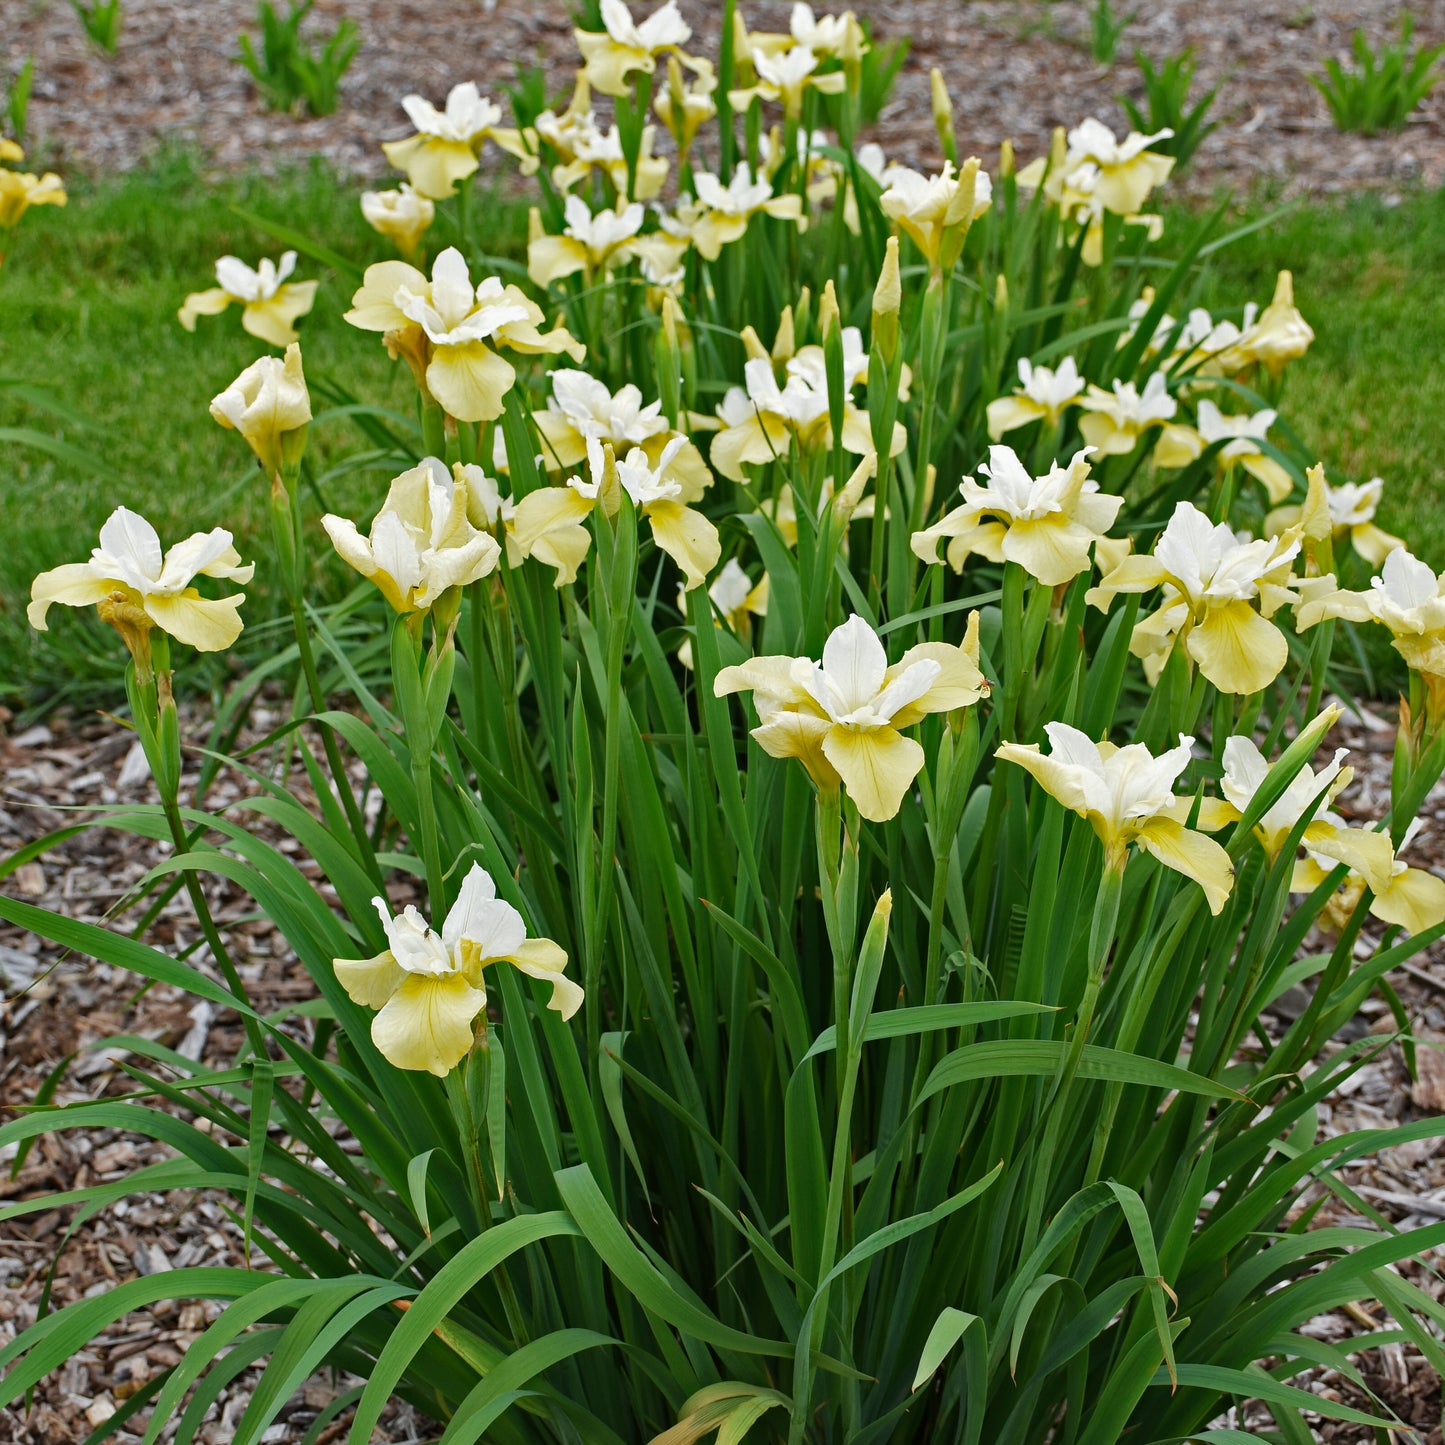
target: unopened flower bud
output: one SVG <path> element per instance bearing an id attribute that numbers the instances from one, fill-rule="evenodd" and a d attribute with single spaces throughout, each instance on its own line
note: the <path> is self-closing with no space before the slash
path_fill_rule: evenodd
<path id="1" fill-rule="evenodd" d="M 951 160 L 956 159 L 956 145 L 953 106 L 941 70 L 935 66 L 930 73 L 933 122 L 944 154 Z"/>
<path id="2" fill-rule="evenodd" d="M 781 314 L 770 358 L 777 364 L 785 363 L 795 354 L 796 348 L 793 310 L 791 306 L 785 306 Z"/>
<path id="3" fill-rule="evenodd" d="M 1000 179 L 1005 179 L 1013 175 L 1015 168 L 1015 161 L 1014 148 L 1010 139 L 1006 138 L 1001 142 L 998 169 L 998 175 Z"/>
<path id="4" fill-rule="evenodd" d="M 820 338 L 826 343 L 829 338 L 840 326 L 840 314 L 833 281 L 831 278 L 826 281 L 819 307 L 818 325 Z"/>
<path id="5" fill-rule="evenodd" d="M 873 297 L 872 326 L 872 343 L 884 360 L 891 363 L 898 350 L 899 318 L 902 296 L 899 263 L 899 244 L 896 236 L 890 236 L 886 241 L 885 259 Z"/>

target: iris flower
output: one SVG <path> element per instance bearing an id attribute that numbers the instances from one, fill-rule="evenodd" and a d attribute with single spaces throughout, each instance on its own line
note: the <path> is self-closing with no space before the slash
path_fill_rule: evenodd
<path id="1" fill-rule="evenodd" d="M 675 0 L 668 0 L 642 23 L 635 22 L 625 0 L 601 0 L 600 12 L 604 27 L 599 33 L 577 29 L 573 34 L 584 59 L 584 70 L 590 84 L 603 94 L 617 96 L 627 94 L 632 74 L 639 72 L 650 75 L 656 70 L 656 56 L 665 52 L 676 51 L 691 38 L 691 29 L 680 14 Z"/>
<path id="2" fill-rule="evenodd" d="M 60 566 L 35 577 L 27 614 L 31 626 L 46 632 L 48 608 L 54 604 L 76 607 L 98 605 L 103 618 L 117 627 L 128 642 L 155 626 L 198 651 L 220 651 L 232 646 L 243 627 L 238 614 L 244 593 L 217 599 L 203 597 L 191 583 L 200 575 L 247 584 L 255 568 L 241 563 L 228 530 L 218 528 L 206 533 L 196 533 L 164 552 L 156 530 L 145 518 L 121 506 L 109 516 L 88 561 Z"/>
<path id="3" fill-rule="evenodd" d="M 506 394 L 516 378 L 513 366 L 498 353 L 504 349 L 526 354 L 567 352 L 580 362 L 586 351 L 563 327 L 544 333 L 538 330 L 544 314 L 520 289 L 491 276 L 473 287 L 465 260 L 456 248 L 447 248 L 435 260 L 431 277 L 402 261 L 381 262 L 368 267 L 345 320 L 361 329 L 383 332 L 391 354 L 408 356 L 428 392 L 453 417 L 461 421 L 491 421 L 501 415 Z"/>
<path id="4" fill-rule="evenodd" d="M 1302 846 L 1334 865 L 1344 862 L 1363 875 L 1375 891 L 1384 891 L 1390 881 L 1394 855 L 1388 834 L 1348 827 L 1328 809 L 1353 778 L 1353 769 L 1341 766 L 1349 750 L 1340 747 L 1330 762 L 1317 771 L 1305 764 L 1254 827 L 1254 832 L 1271 863 L 1278 858 L 1294 828 L 1307 817 Z M 1227 738 L 1223 753 L 1224 771 L 1220 786 L 1222 797 L 1200 814 L 1211 828 L 1239 820 L 1266 781 L 1270 766 L 1251 737 L 1236 735 Z"/>
<path id="5" fill-rule="evenodd" d="M 468 521 L 468 486 L 464 475 L 454 476 L 438 458 L 426 458 L 417 466 L 395 478 L 367 536 L 362 536 L 353 521 L 330 513 L 321 519 L 334 547 L 344 561 L 376 586 L 397 613 L 427 612 L 450 590 L 476 581 L 494 571 L 501 551 L 497 540 Z"/>
<path id="6" fill-rule="evenodd" d="M 1282 269 L 1278 274 L 1276 288 L 1271 302 L 1253 323 L 1246 327 L 1237 345 L 1238 352 L 1248 361 L 1259 362 L 1273 377 L 1278 377 L 1286 364 L 1304 354 L 1314 339 L 1314 333 L 1295 305 L 1292 272 Z"/>
<path id="7" fill-rule="evenodd" d="M 820 662 L 778 655 L 764 656 L 720 671 L 713 684 L 716 697 L 751 690 L 760 723 L 751 734 L 771 757 L 800 759 L 818 787 L 829 792 L 841 784 L 863 817 L 879 823 L 895 816 L 926 759 L 921 745 L 901 733 L 928 714 L 967 707 L 988 694 L 989 686 L 979 668 L 977 614 L 971 614 L 964 642 L 956 647 L 943 643 L 922 643 L 910 649 L 890 668 L 882 641 L 861 616 L 853 616 L 828 636 Z"/>
<path id="8" fill-rule="evenodd" d="M 589 278 L 598 270 L 606 271 L 630 259 L 628 244 L 639 232 L 645 217 L 644 207 L 636 202 L 611 210 L 603 210 L 594 215 L 580 196 L 568 195 L 564 203 L 565 228 L 561 235 L 536 234 L 528 244 L 528 274 L 535 285 L 542 287 L 580 272 Z"/>
<path id="9" fill-rule="evenodd" d="M 1390 551 L 1368 591 L 1341 590 L 1334 576 L 1308 579 L 1299 586 L 1301 600 L 1296 612 L 1296 626 L 1303 631 L 1328 618 L 1380 623 L 1392 633 L 1394 647 L 1410 668 L 1429 678 L 1445 678 L 1445 576 L 1438 577 L 1428 565 L 1418 560 L 1404 546 Z"/>
<path id="10" fill-rule="evenodd" d="M 885 216 L 896 222 L 913 240 L 933 268 L 951 266 L 973 221 L 989 210 L 992 194 L 990 176 L 979 168 L 976 160 L 969 160 L 959 173 L 948 160 L 939 174 L 929 177 L 902 165 L 890 165 L 882 175 L 883 190 L 879 204 Z"/>
<path id="11" fill-rule="evenodd" d="M 664 226 L 673 234 L 687 237 L 706 260 L 716 261 L 723 246 L 738 240 L 745 234 L 750 220 L 758 214 L 796 221 L 801 230 L 806 224 L 801 197 L 795 194 L 773 195 L 771 184 L 765 179 L 755 180 L 748 163 L 740 163 L 726 188 L 714 174 L 702 170 L 694 175 L 695 199 L 678 207 L 675 217 L 664 217 Z"/>
<path id="12" fill-rule="evenodd" d="M 406 173 L 417 194 L 434 201 L 452 196 L 457 183 L 478 170 L 480 149 L 487 138 L 522 161 L 524 174 L 536 169 L 537 160 L 527 152 L 517 131 L 498 127 L 503 112 L 495 102 L 481 95 L 475 83 L 469 81 L 452 87 L 443 110 L 416 94 L 403 97 L 402 105 L 417 134 L 399 141 L 383 143 L 382 150 L 391 166 Z"/>
<path id="13" fill-rule="evenodd" d="M 242 329 L 269 344 L 283 348 L 298 340 L 293 322 L 311 311 L 318 283 L 314 280 L 293 283 L 288 280 L 296 265 L 297 252 L 287 250 L 276 264 L 264 257 L 255 269 L 233 256 L 221 256 L 215 268 L 218 287 L 188 295 L 177 315 L 184 328 L 193 332 L 198 316 L 219 314 L 233 303 L 242 306 Z"/>
<path id="14" fill-rule="evenodd" d="M 426 232 L 434 221 L 435 207 L 433 201 L 419 192 L 408 182 L 403 182 L 399 188 L 380 192 L 370 191 L 363 193 L 360 204 L 364 219 L 376 232 L 393 241 L 405 258 L 412 259 L 416 256 Z"/>
<path id="15" fill-rule="evenodd" d="M 479 864 L 473 864 L 438 936 L 414 905 L 392 917 L 383 898 L 373 899 L 387 935 L 388 948 L 370 960 L 336 959 L 333 964 L 338 980 L 355 1004 L 379 1010 L 372 1023 L 371 1036 L 378 1049 L 396 1068 L 427 1071 L 442 1078 L 460 1063 L 473 1046 L 475 1021 L 487 1005 L 484 970 L 493 963 L 509 963 L 524 973 L 552 984 L 549 1007 L 570 1020 L 583 1003 L 583 989 L 565 976 L 566 954 L 553 940 L 528 937 L 524 920 L 516 907 L 496 897 L 494 880 Z"/>
<path id="16" fill-rule="evenodd" d="M 1380 922 L 1401 927 L 1408 934 L 1418 934 L 1445 922 L 1445 881 L 1425 869 L 1409 867 L 1398 855 L 1411 845 L 1424 823 L 1417 817 L 1409 825 L 1382 888 L 1370 883 L 1373 892 L 1367 911 Z M 1337 934 L 1345 928 L 1368 882 L 1362 873 L 1351 868 L 1336 894 L 1325 903 L 1320 919 Z M 1332 872 L 1337 860 L 1314 849 L 1308 849 L 1305 857 L 1295 864 L 1290 891 L 1297 893 L 1311 892 Z"/>
<path id="17" fill-rule="evenodd" d="M 802 452 L 833 444 L 827 377 L 821 347 L 805 347 L 784 363 L 785 385 L 779 386 L 770 358 L 757 355 L 744 365 L 745 388 L 731 387 L 716 411 L 723 428 L 713 440 L 710 455 L 715 470 L 732 480 L 743 481 L 747 464 L 762 465 L 789 453 L 795 442 Z M 868 358 L 859 341 L 851 356 L 845 327 L 844 344 L 844 402 L 841 446 L 853 455 L 864 456 L 874 450 L 868 414 L 855 404 L 850 389 L 867 374 Z M 890 445 L 890 455 L 897 455 L 907 443 L 906 430 L 896 422 Z"/>
<path id="18" fill-rule="evenodd" d="M 604 383 L 579 370 L 556 368 L 548 375 L 553 389 L 545 410 L 534 411 L 533 420 L 544 441 L 543 462 L 552 470 L 574 467 L 586 460 L 588 439 L 595 437 L 612 445 L 616 455 L 640 446 L 655 467 L 668 443 L 681 437 L 662 414 L 660 400 L 643 405 L 641 390 L 630 382 L 613 394 Z M 682 487 L 679 499 L 688 505 L 699 500 L 714 479 L 693 442 L 682 437 L 683 445 L 675 448 L 665 476 Z M 504 440 L 498 433 L 496 464 L 504 470 L 506 462 Z"/>
<path id="19" fill-rule="evenodd" d="M 713 626 L 720 628 L 725 625 L 744 643 L 751 637 L 752 618 L 766 616 L 769 593 L 769 579 L 765 573 L 756 585 L 735 558 L 729 558 L 708 589 L 708 596 L 715 613 Z M 691 638 L 684 640 L 677 654 L 682 665 L 690 670 L 694 667 Z M 678 610 L 687 615 L 686 589 L 680 586 L 678 594 Z"/>
<path id="20" fill-rule="evenodd" d="M 801 118 L 805 91 L 811 89 L 820 94 L 839 95 L 847 86 L 846 76 L 840 69 L 819 74 L 817 68 L 823 57 L 805 44 L 796 44 L 785 50 L 772 53 L 758 47 L 753 48 L 751 58 L 756 81 L 751 87 L 730 91 L 729 101 L 736 111 L 744 111 L 756 99 L 782 104 L 787 119 Z"/>
<path id="21" fill-rule="evenodd" d="M 269 356 L 258 359 L 210 403 L 210 414 L 221 426 L 238 431 L 250 446 L 268 475 L 280 475 L 288 461 L 294 463 L 299 457 L 312 415 L 299 344 L 291 343 L 282 359 Z"/>
<path id="22" fill-rule="evenodd" d="M 1150 682 L 1156 680 L 1171 650 L 1181 642 L 1206 679 L 1223 693 L 1252 695 L 1272 683 L 1289 657 L 1285 636 L 1270 619 L 1281 606 L 1294 600 L 1292 566 L 1301 546 L 1298 535 L 1240 543 L 1228 525 L 1216 524 L 1189 502 L 1180 501 L 1152 553 L 1127 556 L 1088 593 L 1088 602 L 1105 610 L 1117 594 L 1163 591 L 1159 608 L 1135 626 L 1130 650 L 1143 659 Z"/>
<path id="23" fill-rule="evenodd" d="M 585 522 L 600 505 L 607 517 L 616 514 L 624 491 L 642 516 L 649 521 L 656 545 L 671 556 L 683 571 L 687 591 L 701 584 L 720 558 L 720 540 L 712 521 L 683 502 L 683 486 L 669 475 L 672 464 L 687 442 L 680 435 L 667 442 L 654 464 L 640 446 L 618 461 L 610 445 L 591 435 L 587 439 L 588 478 L 573 476 L 565 486 L 540 488 L 518 500 L 511 532 L 522 552 L 556 568 L 558 588 L 573 581 L 591 543 Z"/>
<path id="24" fill-rule="evenodd" d="M 1045 755 L 1038 744 L 1004 743 L 997 751 L 997 758 L 1023 766 L 1053 798 L 1088 821 L 1103 844 L 1106 868 L 1117 873 L 1124 868 L 1130 846 L 1137 846 L 1164 865 L 1200 883 L 1212 914 L 1219 914 L 1233 886 L 1233 869 L 1225 849 L 1204 834 L 1186 827 L 1174 817 L 1188 801 L 1177 798 L 1172 789 L 1190 761 L 1193 738 L 1180 735 L 1178 746 L 1156 757 L 1145 745 L 1136 743 L 1120 747 L 1106 741 L 1097 743 L 1078 729 L 1059 721 L 1044 725 L 1051 752 Z"/>
<path id="25" fill-rule="evenodd" d="M 1121 143 L 1111 129 L 1096 119 L 1088 118 L 1068 134 L 1068 147 L 1061 170 L 1066 178 L 1086 164 L 1098 169 L 1091 193 L 1103 209 L 1127 217 L 1140 213 L 1151 192 L 1168 178 L 1175 164 L 1174 158 L 1147 149 L 1154 141 L 1172 137 L 1173 131 L 1167 128 L 1149 135 L 1131 131 Z"/>
<path id="26" fill-rule="evenodd" d="M 1222 413 L 1214 402 L 1206 398 L 1198 403 L 1196 428 L 1178 425 L 1170 429 L 1167 448 L 1162 441 L 1155 459 L 1162 467 L 1182 466 L 1195 459 L 1210 445 L 1222 443 L 1216 455 L 1219 468 L 1223 470 L 1238 464 L 1265 487 L 1270 503 L 1277 506 L 1287 498 L 1293 486 L 1291 475 L 1279 461 L 1265 452 L 1260 445 L 1277 419 L 1277 411 L 1267 408 L 1251 415 Z"/>
<path id="27" fill-rule="evenodd" d="M 1085 385 L 1073 358 L 1067 356 L 1056 370 L 1043 366 L 1036 366 L 1027 358 L 1020 358 L 1018 364 L 1019 387 L 1010 395 L 996 398 L 988 404 L 986 411 L 990 440 L 997 441 L 1008 432 L 1038 420 L 1044 420 L 1056 426 L 1065 409 L 1076 402 Z"/>
<path id="28" fill-rule="evenodd" d="M 1133 381 L 1113 380 L 1111 392 L 1091 383 L 1079 404 L 1083 412 L 1079 424 L 1084 440 L 1102 456 L 1123 455 L 1133 451 L 1146 431 L 1170 422 L 1177 413 L 1177 401 L 1168 393 L 1168 379 L 1162 371 L 1156 371 L 1147 379 L 1142 394 Z"/>
<path id="29" fill-rule="evenodd" d="M 1032 477 L 1011 447 L 992 445 L 989 462 L 978 467 L 988 485 L 966 476 L 959 489 L 965 501 L 929 528 L 912 536 L 911 548 L 924 562 L 936 562 L 938 542 L 947 538 L 946 560 L 958 572 L 970 554 L 979 554 L 995 562 L 1015 561 L 1046 587 L 1064 584 L 1090 566 L 1090 548 L 1102 540 L 1116 519 L 1124 498 L 1101 493 L 1089 473 L 1088 448 L 1077 452 L 1066 468 L 1055 463 L 1043 477 Z"/>
<path id="30" fill-rule="evenodd" d="M 1348 538 L 1355 551 L 1374 566 L 1380 567 L 1392 551 L 1405 545 L 1402 539 L 1384 531 L 1375 524 L 1374 519 L 1383 494 L 1383 478 L 1375 477 L 1363 484 L 1350 483 L 1328 484 L 1321 476 L 1319 502 L 1326 516 L 1321 518 L 1321 538 L 1328 531 L 1336 542 Z M 1292 505 L 1276 508 L 1266 518 L 1265 529 L 1272 536 L 1301 524 L 1313 501 L 1308 498 L 1304 506 Z"/>

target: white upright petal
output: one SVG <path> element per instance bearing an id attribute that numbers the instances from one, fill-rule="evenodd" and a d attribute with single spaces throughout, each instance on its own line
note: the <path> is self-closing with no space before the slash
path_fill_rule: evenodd
<path id="1" fill-rule="evenodd" d="M 159 578 L 163 564 L 162 546 L 155 528 L 142 516 L 124 507 L 117 507 L 102 527 L 99 536 L 100 545 L 93 557 L 99 566 L 114 562 L 121 578 L 138 586 L 143 582 L 154 582 Z"/>

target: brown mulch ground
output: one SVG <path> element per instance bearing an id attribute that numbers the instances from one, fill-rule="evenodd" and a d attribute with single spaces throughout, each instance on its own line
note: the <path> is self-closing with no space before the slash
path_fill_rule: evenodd
<path id="1" fill-rule="evenodd" d="M 75 1056 L 55 1097 L 60 1104 L 117 1095 L 134 1086 L 122 1064 L 145 1062 L 102 1044 L 118 1032 L 145 1036 L 216 1067 L 230 1062 L 242 1038 L 235 1018 L 162 986 L 138 994 L 135 976 L 64 952 L 23 931 L 0 924 L 0 1103 L 7 1110 L 27 1101 L 66 1054 Z M 73 1210 L 56 1210 L 0 1224 L 0 1344 L 34 1320 L 45 1275 L 58 1255 L 52 1303 L 58 1306 L 105 1290 L 138 1273 L 245 1261 L 242 1234 L 218 1197 L 142 1195 L 113 1206 L 70 1235 Z M 132 737 L 109 720 L 60 718 L 0 740 L 0 856 L 84 815 L 71 810 L 145 801 L 154 797 Z M 42 1384 L 32 1413 L 0 1412 L 0 1439 L 8 1445 L 51 1445 L 80 1440 L 145 1381 L 172 1363 L 219 1310 L 191 1301 L 136 1311 Z M 1321 1137 L 1445 1113 L 1445 946 L 1438 945 L 1391 976 L 1423 1045 L 1413 1081 L 1400 1048 L 1391 1044 L 1320 1111 Z M 100 827 L 67 841 L 6 879 L 6 892 L 74 917 L 104 924 L 164 849 Z M 78 1131 L 41 1139 L 14 1181 L 0 1173 L 0 1202 L 112 1180 L 169 1152 L 150 1140 L 112 1131 Z M 1341 1171 L 1343 1180 L 1382 1215 L 1404 1228 L 1445 1219 L 1445 1139 L 1394 1148 Z M 233 943 L 241 972 L 257 1006 L 269 1011 L 313 997 L 314 986 L 277 931 L 249 914 L 249 902 L 222 880 L 209 880 L 207 898 Z M 1379 1398 L 1418 1428 L 1418 1445 L 1442 1445 L 1440 1381 L 1412 1348 L 1394 1345 L 1359 1354 L 1356 1361 Z M 1394 729 L 1385 717 L 1342 722 L 1327 743 L 1350 746 L 1357 777 L 1338 805 L 1353 823 L 1377 817 L 1387 802 Z M 353 1381 L 317 1379 L 295 1397 L 266 1439 L 269 1445 L 298 1441 L 325 1403 Z M 1408 855 L 1412 863 L 1445 873 L 1445 792 L 1442 785 L 1422 810 L 1427 823 Z M 225 1445 L 249 1395 L 252 1371 L 221 1395 L 200 1435 L 206 1445 Z M 198 937 L 189 906 L 177 898 L 159 919 L 152 941 L 178 955 L 191 951 Z M 1373 1328 L 1363 1311 L 1338 1311 L 1311 1322 L 1305 1332 L 1339 1343 Z M 398 1403 L 377 1438 L 417 1444 L 438 1438 L 435 1428 Z M 1370 999 L 1337 1043 L 1394 1031 L 1394 1020 L 1382 1002 Z M 1368 1400 L 1351 1382 L 1326 1370 L 1294 1383 L 1363 1407 Z M 244 778 L 223 772 L 207 799 L 207 807 L 236 809 L 253 790 Z M 1320 1440 L 1365 1445 L 1375 1437 L 1359 1428 L 1320 1421 Z M 1400 1271 L 1440 1300 L 1445 1286 L 1423 1262 L 1405 1262 Z M 1322 1224 L 1364 1223 L 1333 1198 L 1318 1217 Z M 252 721 L 259 734 L 281 718 L 262 709 Z M 1268 1424 L 1248 1410 L 1234 1423 L 1243 1428 Z M 213 972 L 204 950 L 188 954 L 196 967 Z M 1290 1013 L 1288 999 L 1270 1026 L 1282 1031 Z M 298 797 L 308 797 L 303 775 L 290 782 Z M 192 736 L 204 741 L 199 719 L 191 719 Z M 122 1445 L 139 1437 L 117 1432 Z"/>
<path id="2" fill-rule="evenodd" d="M 1346 59 L 1357 26 L 1376 44 L 1394 37 L 1402 8 L 1395 0 L 1116 0 L 1115 12 L 1137 11 L 1111 67 L 1097 66 L 1089 52 L 1089 5 L 1080 0 L 853 0 L 879 37 L 908 36 L 913 46 L 897 91 L 875 134 L 893 157 L 921 164 L 938 158 L 928 104 L 928 68 L 940 66 L 951 86 L 963 146 L 990 162 L 1007 136 L 1024 159 L 1045 149 L 1051 129 L 1094 114 L 1122 127 L 1117 93 L 1142 91 L 1131 54 L 1136 46 L 1157 61 L 1193 46 L 1201 86 L 1221 85 L 1214 115 L 1225 123 L 1201 149 L 1191 188 L 1244 187 L 1259 179 L 1289 194 L 1437 184 L 1445 177 L 1445 99 L 1428 100 L 1402 134 L 1368 139 L 1337 135 L 1322 99 L 1306 79 L 1331 55 Z M 416 89 L 440 101 L 449 85 L 468 79 L 499 95 L 520 64 L 540 62 L 562 83 L 576 63 L 568 0 L 318 0 L 310 25 L 326 34 L 343 14 L 359 23 L 364 46 L 342 84 L 339 111 L 323 119 L 280 116 L 260 109 L 248 76 L 234 60 L 239 32 L 254 29 L 255 0 L 128 0 L 119 53 L 107 58 L 89 47 L 67 0 L 6 0 L 4 21 L 7 61 L 37 57 L 31 133 L 55 163 L 99 173 L 132 167 L 163 140 L 194 141 L 222 168 L 263 165 L 319 154 L 349 173 L 380 174 L 379 141 L 407 133 L 398 98 Z M 680 0 L 703 50 L 714 54 L 720 5 L 714 0 Z M 1414 0 L 1418 44 L 1445 40 L 1445 0 Z M 743 9 L 754 28 L 785 28 L 789 6 L 779 0 L 749 0 Z"/>

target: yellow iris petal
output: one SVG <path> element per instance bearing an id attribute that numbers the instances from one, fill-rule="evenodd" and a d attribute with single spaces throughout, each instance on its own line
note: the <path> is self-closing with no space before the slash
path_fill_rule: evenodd
<path id="1" fill-rule="evenodd" d="M 922 747 L 912 739 L 904 737 L 891 727 L 862 730 L 833 726 L 822 739 L 822 751 L 842 779 L 845 788 L 857 806 L 861 817 L 881 823 L 896 815 L 907 792 L 924 764 L 925 756 Z"/>
<path id="2" fill-rule="evenodd" d="M 1289 658 L 1286 638 L 1275 625 L 1262 617 L 1243 599 L 1210 609 L 1205 619 L 1190 631 L 1186 644 L 1189 654 L 1199 666 L 1204 677 L 1222 692 L 1243 695 L 1259 692 L 1275 680 Z"/>
<path id="3" fill-rule="evenodd" d="M 1369 910 L 1382 921 L 1402 927 L 1409 934 L 1419 934 L 1445 921 L 1445 881 L 1424 870 L 1408 868 L 1393 877 L 1388 887 L 1375 898 Z"/>
<path id="4" fill-rule="evenodd" d="M 201 651 L 223 651 L 234 643 L 243 627 L 237 611 L 244 600 L 244 594 L 218 599 L 203 598 L 193 587 L 171 596 L 147 596 L 143 602 L 144 610 L 159 627 L 178 640 Z"/>
<path id="5" fill-rule="evenodd" d="M 383 1007 L 406 979 L 407 975 L 396 962 L 392 953 L 388 949 L 370 959 L 335 959 L 333 965 L 337 978 L 353 1002 L 364 1007 L 378 1009 Z"/>
<path id="6" fill-rule="evenodd" d="M 677 562 L 685 575 L 687 591 L 701 585 L 720 558 L 720 540 L 716 527 L 705 515 L 671 500 L 651 504 L 646 510 L 656 544 Z"/>
<path id="7" fill-rule="evenodd" d="M 457 973 L 440 976 L 408 974 L 372 1021 L 372 1039 L 383 1055 L 397 1068 L 426 1071 L 443 1078 L 468 1054 L 474 1038 L 473 1023 L 486 1004 L 486 994 Z"/>
<path id="8" fill-rule="evenodd" d="M 511 364 L 480 340 L 459 346 L 438 346 L 426 371 L 427 387 L 446 412 L 457 420 L 473 422 L 494 420 L 502 414 L 505 396 L 515 380 L 515 372 Z"/>
<path id="9" fill-rule="evenodd" d="M 1166 866 L 1194 880 L 1204 889 L 1210 913 L 1218 915 L 1233 887 L 1233 867 L 1225 850 L 1213 840 L 1170 819 L 1160 817 L 1149 820 L 1140 827 L 1135 836 L 1138 846 Z"/>

